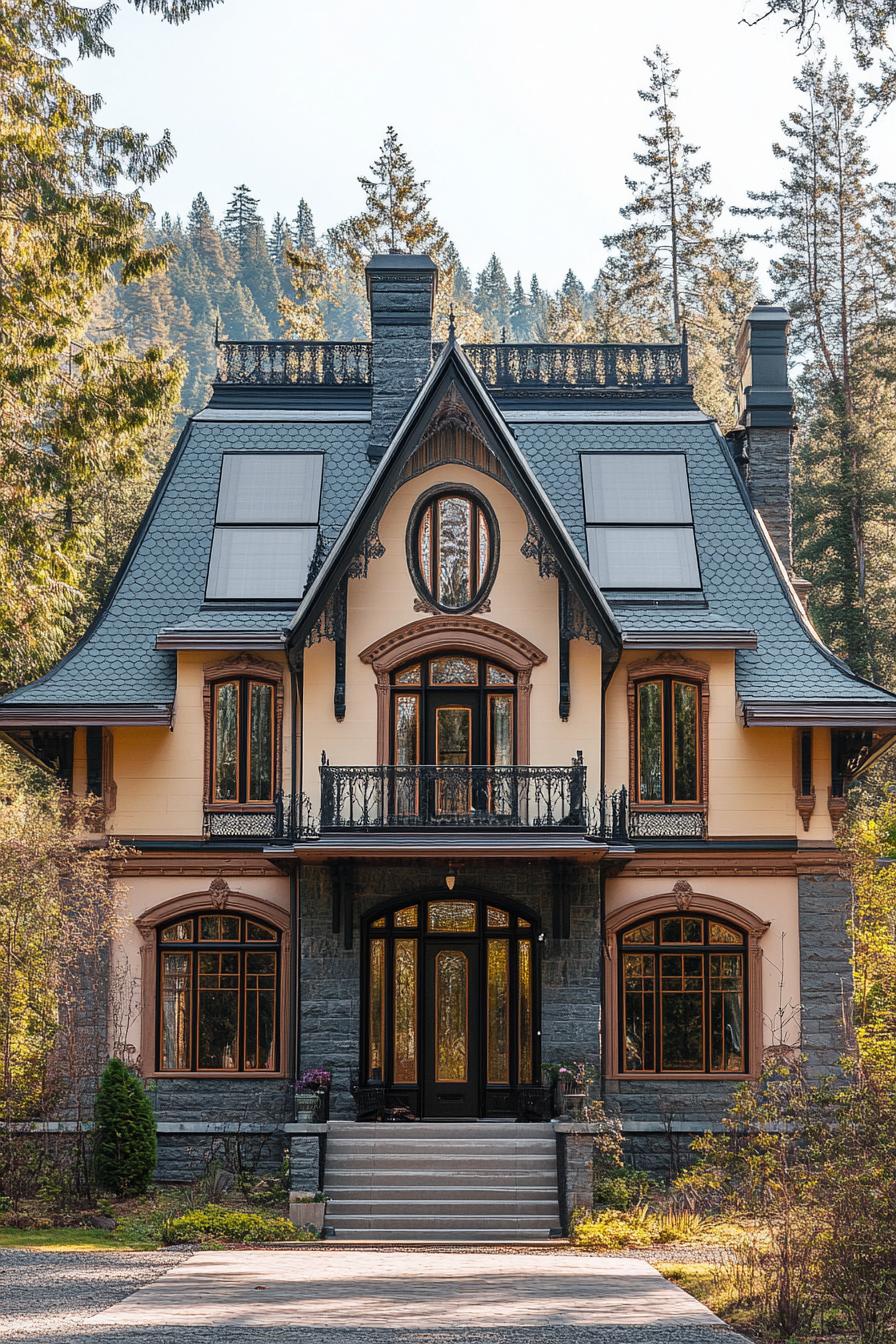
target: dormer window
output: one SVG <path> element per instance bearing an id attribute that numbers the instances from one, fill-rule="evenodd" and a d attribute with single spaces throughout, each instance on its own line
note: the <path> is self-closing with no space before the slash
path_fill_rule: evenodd
<path id="1" fill-rule="evenodd" d="M 493 581 L 497 556 L 498 534 L 494 513 L 485 498 L 471 490 L 443 486 L 425 495 L 418 503 L 413 513 L 408 534 L 408 557 L 411 574 L 421 596 L 437 610 L 461 614 L 474 609 L 485 599 Z"/>

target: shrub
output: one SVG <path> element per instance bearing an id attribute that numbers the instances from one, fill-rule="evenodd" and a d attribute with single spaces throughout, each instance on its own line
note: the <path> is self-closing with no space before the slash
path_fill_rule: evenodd
<path id="1" fill-rule="evenodd" d="M 219 1205 L 209 1204 L 203 1208 L 192 1210 L 180 1216 L 166 1220 L 162 1228 L 162 1238 L 165 1244 L 235 1242 L 251 1244 L 284 1241 L 300 1241 L 315 1240 L 314 1234 L 304 1229 L 296 1228 L 290 1220 L 265 1214 L 228 1209 Z"/>
<path id="2" fill-rule="evenodd" d="M 703 1219 L 690 1213 L 655 1213 L 643 1205 L 627 1211 L 612 1210 L 572 1218 L 571 1235 L 572 1244 L 593 1250 L 617 1250 L 635 1247 L 684 1241 L 692 1238 L 704 1229 Z"/>
<path id="3" fill-rule="evenodd" d="M 145 1193 L 149 1185 L 156 1162 L 156 1135 L 155 1122 L 149 1102 L 138 1079 L 128 1071 L 119 1059 L 113 1058 L 109 1062 L 102 1076 L 95 1104 L 94 1160 L 96 1175 L 100 1185 L 121 1197 Z"/>
<path id="4" fill-rule="evenodd" d="M 650 1185 L 650 1179 L 647 1173 L 634 1168 L 624 1167 L 600 1170 L 596 1163 L 593 1187 L 594 1203 L 609 1209 L 628 1210 L 635 1206 L 647 1195 Z"/>

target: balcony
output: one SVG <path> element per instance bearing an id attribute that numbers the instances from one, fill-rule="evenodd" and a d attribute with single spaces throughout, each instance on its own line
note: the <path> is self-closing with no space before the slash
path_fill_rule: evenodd
<path id="1" fill-rule="evenodd" d="M 319 817 L 314 815 L 309 799 L 280 794 L 270 811 L 206 813 L 205 838 L 245 842 L 296 843 L 342 834 L 497 832 L 577 834 L 599 843 L 627 844 L 627 790 L 600 793 L 593 804 L 586 795 L 586 765 L 578 758 L 568 766 L 335 766 L 326 762 L 320 766 L 321 800 Z"/>
<path id="2" fill-rule="evenodd" d="M 585 794 L 585 766 L 579 760 L 568 766 L 333 766 L 325 763 L 321 767 L 321 831 L 402 829 L 491 829 L 516 830 L 540 828 L 586 831 L 588 810 Z"/>

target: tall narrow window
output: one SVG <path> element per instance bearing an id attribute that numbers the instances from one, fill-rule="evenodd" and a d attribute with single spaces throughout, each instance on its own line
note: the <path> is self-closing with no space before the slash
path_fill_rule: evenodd
<path id="1" fill-rule="evenodd" d="M 708 915 L 668 915 L 645 920 L 619 935 L 621 1035 L 620 1066 L 624 1073 L 742 1074 L 747 1070 L 745 980 L 747 949 L 743 931 Z"/>
<path id="2" fill-rule="evenodd" d="M 636 803 L 663 805 L 682 804 L 694 806 L 702 803 L 701 754 L 701 690 L 695 682 L 664 676 L 637 681 L 634 694 L 636 767 L 635 771 Z"/>
<path id="3" fill-rule="evenodd" d="M 159 1002 L 158 1067 L 161 1072 L 274 1072 L 279 1066 L 280 939 L 276 928 L 244 915 L 196 913 L 163 927 L 159 933 Z"/>
<path id="4" fill-rule="evenodd" d="M 245 677 L 238 677 L 215 683 L 213 688 L 211 733 L 212 737 L 212 775 L 210 797 L 213 804 L 271 804 L 274 796 L 275 758 L 275 688 L 272 682 Z"/>

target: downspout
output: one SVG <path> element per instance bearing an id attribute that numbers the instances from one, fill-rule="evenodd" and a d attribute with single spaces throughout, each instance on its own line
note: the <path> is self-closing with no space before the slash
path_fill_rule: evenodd
<path id="1" fill-rule="evenodd" d="M 604 1101 L 606 1090 L 606 1035 L 605 1026 L 606 1016 L 605 1009 L 606 989 L 605 970 L 607 961 L 606 954 L 606 918 L 604 892 L 605 888 L 605 870 L 603 860 L 598 866 L 597 878 L 598 886 L 599 941 L 600 1007 L 599 1036 L 600 1096 Z M 606 779 L 606 696 L 610 681 L 619 664 L 618 655 L 610 667 L 609 674 L 602 679 L 600 709 L 600 783 L 601 797 L 605 797 Z"/>
<path id="2" fill-rule="evenodd" d="M 299 882 L 298 865 L 295 860 L 290 869 L 290 923 L 292 964 L 290 968 L 290 1057 L 293 1080 L 299 1076 L 300 1068 L 301 1035 L 299 1026 L 300 998 L 299 970 L 301 957 L 300 941 L 301 933 L 299 905 Z M 291 707 L 291 805 L 289 811 L 291 821 L 290 830 L 294 831 L 296 822 L 301 823 L 302 818 L 303 724 L 302 720 L 301 742 L 297 742 L 299 704 L 303 716 L 303 659 L 300 657 L 298 668 L 290 661 Z"/>

